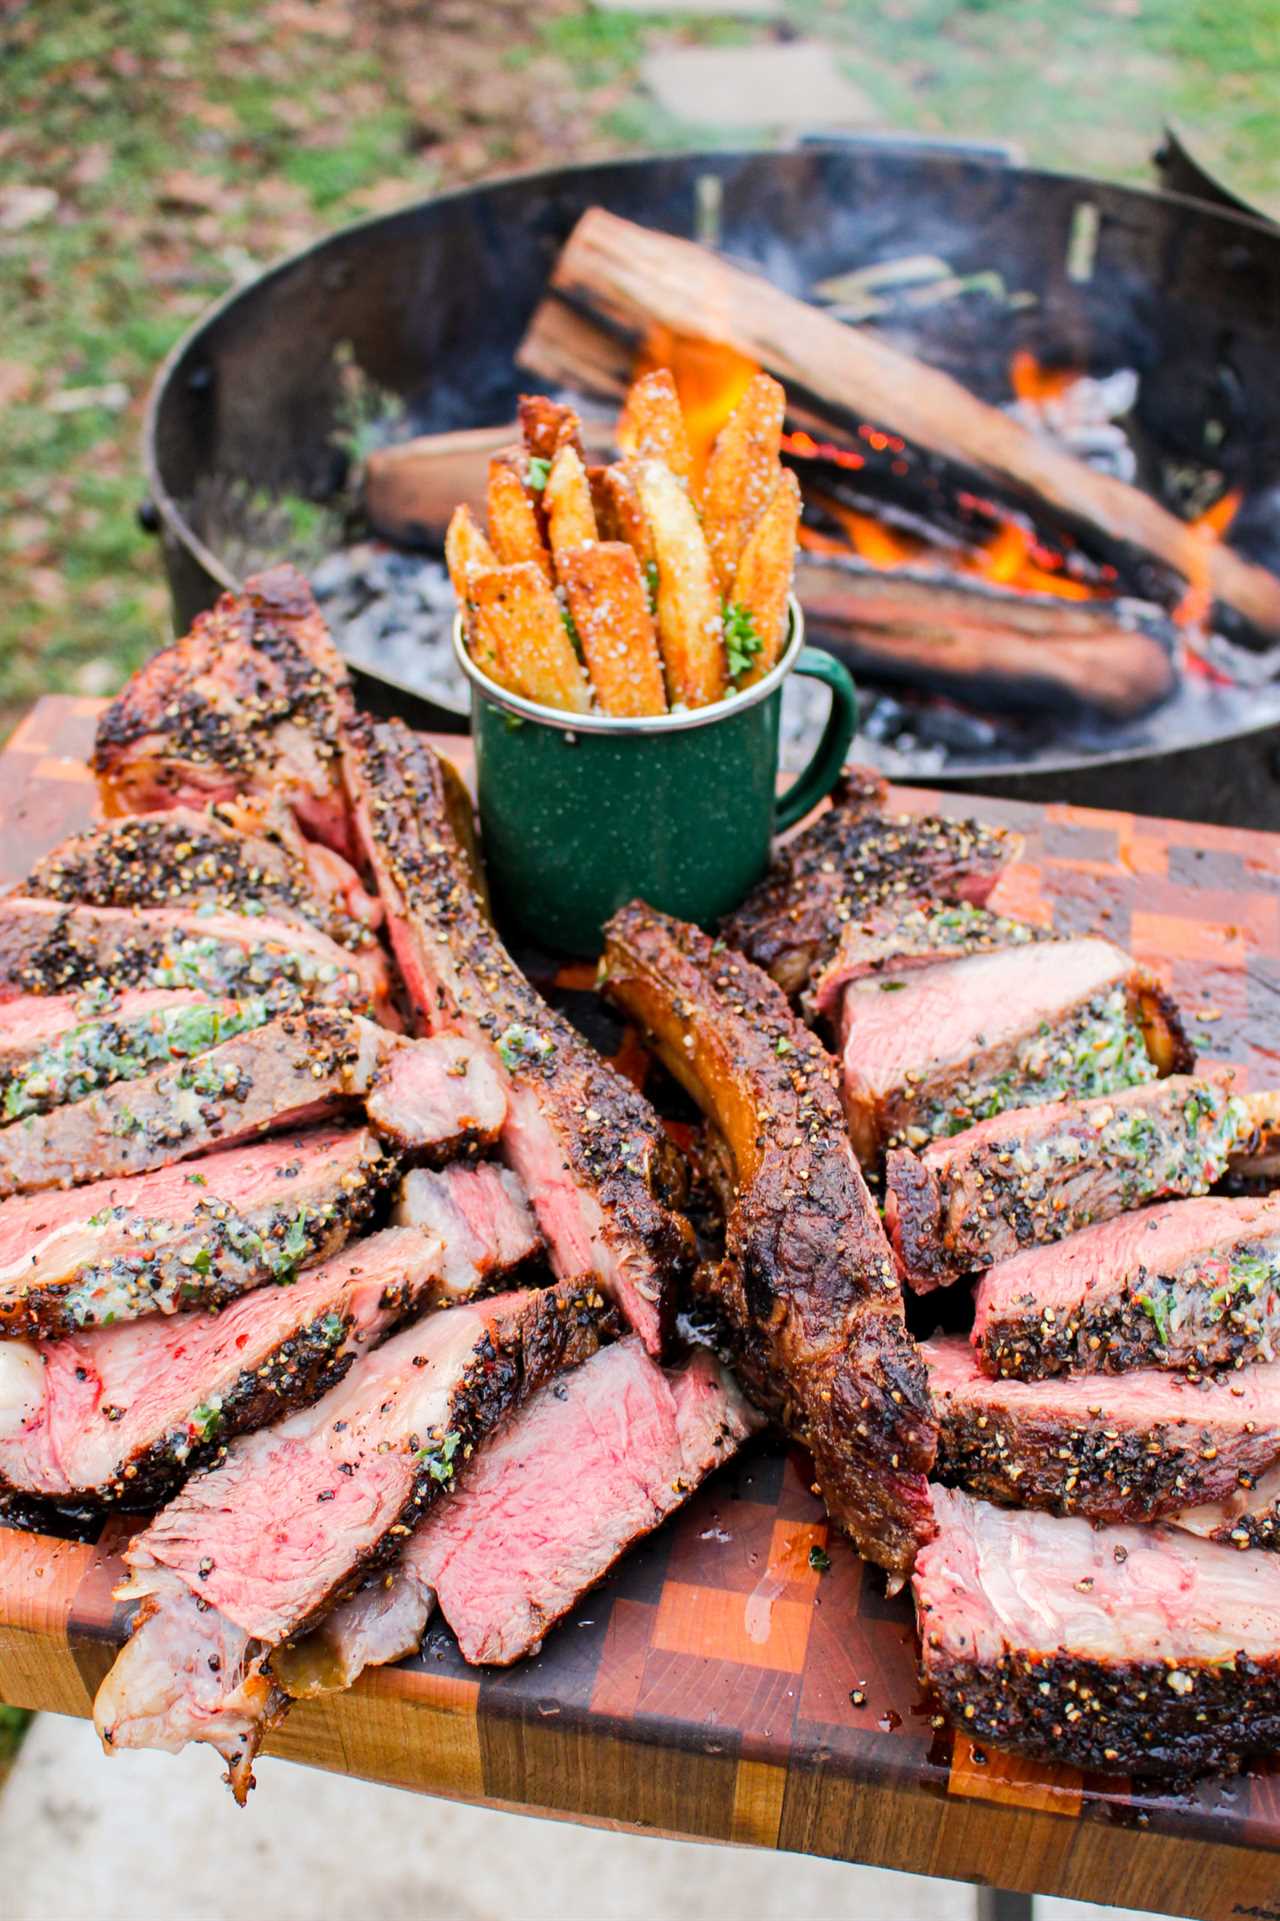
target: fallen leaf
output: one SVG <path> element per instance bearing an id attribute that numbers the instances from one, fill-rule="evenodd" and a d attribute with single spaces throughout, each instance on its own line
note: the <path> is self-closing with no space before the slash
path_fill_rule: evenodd
<path id="1" fill-rule="evenodd" d="M 91 143 L 82 152 L 69 171 L 68 178 L 77 187 L 90 187 L 99 183 L 110 171 L 113 158 L 112 148 L 104 143 Z"/>
<path id="2" fill-rule="evenodd" d="M 58 193 L 46 186 L 14 184 L 0 188 L 0 229 L 7 231 L 20 230 L 47 218 L 57 209 L 59 202 Z"/>
<path id="3" fill-rule="evenodd" d="M 21 403 L 30 397 L 37 387 L 37 369 L 29 363 L 13 360 L 0 360 L 0 407 Z"/>
<path id="4" fill-rule="evenodd" d="M 223 184 L 215 178 L 188 170 L 178 169 L 166 175 L 160 185 L 159 201 L 161 206 L 181 210 L 213 210 L 221 204 L 224 192 Z"/>

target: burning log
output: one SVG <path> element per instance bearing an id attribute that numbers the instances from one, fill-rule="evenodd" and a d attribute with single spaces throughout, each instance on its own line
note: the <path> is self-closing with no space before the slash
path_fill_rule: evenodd
<path id="1" fill-rule="evenodd" d="M 511 424 L 422 436 L 372 451 L 363 464 L 362 502 L 370 527 L 379 537 L 403 546 L 440 549 L 453 508 L 465 502 L 480 519 L 484 515 L 489 460 L 521 439 L 519 425 Z M 583 442 L 589 457 L 605 462 L 613 458 L 612 428 L 607 422 L 583 421 Z"/>
<path id="2" fill-rule="evenodd" d="M 989 711 L 1037 712 L 1047 703 L 1129 720 L 1155 707 L 1175 689 L 1176 672 L 1171 653 L 1158 634 L 1125 619 L 1112 604 L 1070 602 L 916 574 L 885 574 L 854 561 L 804 554 L 798 564 L 796 585 L 812 634 L 826 641 L 854 669 L 882 682 L 905 682 Z"/>
<path id="3" fill-rule="evenodd" d="M 871 423 L 982 478 L 984 483 L 1079 530 L 1106 552 L 1121 548 L 1174 574 L 1191 594 L 1219 602 L 1260 635 L 1280 636 L 1280 579 L 1219 542 L 1210 541 L 1143 492 L 1074 458 L 937 370 L 866 330 L 855 329 L 693 242 L 641 227 L 596 207 L 583 215 L 569 238 L 519 351 L 518 363 L 548 380 L 613 396 L 624 391 L 639 353 L 658 329 L 721 343 L 777 376 L 792 394 L 794 415 L 829 432 Z"/>

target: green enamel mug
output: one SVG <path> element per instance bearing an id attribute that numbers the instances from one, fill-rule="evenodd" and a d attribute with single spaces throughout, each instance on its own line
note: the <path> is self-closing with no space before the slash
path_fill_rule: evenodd
<path id="1" fill-rule="evenodd" d="M 774 668 L 756 684 L 704 708 L 644 718 L 568 714 L 513 695 L 489 679 L 468 654 L 460 619 L 454 627 L 454 653 L 470 682 L 479 810 L 487 873 L 499 925 L 551 950 L 586 957 L 599 953 L 602 925 L 619 906 L 636 897 L 683 919 L 709 925 L 735 905 L 765 871 L 773 833 L 795 824 L 829 793 L 840 772 L 857 726 L 858 700 L 849 672 L 829 654 L 804 646 L 803 613 L 792 598 L 788 647 Z M 824 732 L 807 767 L 780 797 L 776 794 L 782 685 L 791 672 L 825 681 L 833 699 Z"/>

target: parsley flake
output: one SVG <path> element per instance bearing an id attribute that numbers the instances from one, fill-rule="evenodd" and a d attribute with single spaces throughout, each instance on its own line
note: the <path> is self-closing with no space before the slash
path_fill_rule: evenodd
<path id="1" fill-rule="evenodd" d="M 762 647 L 762 640 L 755 630 L 753 616 L 750 610 L 735 602 L 727 601 L 723 609 L 723 632 L 730 678 L 736 682 L 748 671 Z"/>
<path id="2" fill-rule="evenodd" d="M 528 461 L 526 472 L 526 483 L 531 490 L 541 492 L 547 484 L 551 467 L 551 461 L 545 457 L 531 456 Z"/>

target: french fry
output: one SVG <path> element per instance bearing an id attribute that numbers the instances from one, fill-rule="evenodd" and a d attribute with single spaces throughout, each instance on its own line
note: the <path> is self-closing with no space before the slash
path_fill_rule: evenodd
<path id="1" fill-rule="evenodd" d="M 556 551 L 557 567 L 600 708 L 609 715 L 635 717 L 667 712 L 662 663 L 644 577 L 634 549 L 623 542 L 593 542 Z"/>
<path id="2" fill-rule="evenodd" d="M 543 504 L 546 514 L 549 544 L 558 570 L 560 551 L 597 539 L 597 528 L 587 473 L 580 455 L 572 445 L 564 445 L 554 457 L 543 493 Z"/>
<path id="3" fill-rule="evenodd" d="M 520 475 L 525 461 L 521 451 L 496 456 L 490 461 L 487 498 L 489 537 L 500 564 L 512 565 L 528 562 L 536 564 L 550 586 L 554 579 L 551 557 L 543 541 L 535 505 Z"/>
<path id="4" fill-rule="evenodd" d="M 731 596 L 736 569 L 749 535 L 770 502 L 777 481 L 779 452 L 785 407 L 783 386 L 766 374 L 755 375 L 717 438 L 708 463 L 702 498 L 703 526 L 722 595 Z"/>
<path id="5" fill-rule="evenodd" d="M 455 509 L 446 532 L 445 551 L 446 562 L 466 634 L 468 650 L 482 670 L 497 680 L 501 678 L 495 652 L 478 629 L 472 602 L 471 582 L 476 574 L 496 568 L 499 563 L 487 538 L 475 521 L 468 506 L 463 503 Z"/>
<path id="6" fill-rule="evenodd" d="M 693 460 L 684 419 L 673 377 L 668 369 L 662 368 L 644 375 L 632 385 L 627 395 L 617 424 L 616 437 L 619 449 L 630 460 L 660 460 L 687 486 L 693 477 Z"/>
<path id="7" fill-rule="evenodd" d="M 601 536 L 605 540 L 622 540 L 632 547 L 643 570 L 652 566 L 655 560 L 652 533 L 640 502 L 634 482 L 623 464 L 615 464 L 602 468 L 589 469 L 594 509 Z"/>
<path id="8" fill-rule="evenodd" d="M 783 649 L 787 619 L 787 599 L 792 587 L 802 495 L 795 474 L 787 468 L 776 471 L 773 494 L 746 542 L 734 576 L 730 603 L 751 616 L 752 629 L 761 644 L 747 672 L 737 682 L 741 688 L 759 679 L 775 665 Z"/>
<path id="9" fill-rule="evenodd" d="M 652 532 L 657 570 L 657 624 L 671 706 L 699 707 L 722 697 L 727 688 L 727 665 L 722 633 L 721 602 L 700 521 L 685 489 L 667 465 L 656 458 L 636 462 L 632 470 L 639 499 Z"/>
<path id="10" fill-rule="evenodd" d="M 532 457 L 551 462 L 562 446 L 571 445 L 584 458 L 580 419 L 574 410 L 543 395 L 521 395 L 518 404 L 518 415 L 525 446 Z"/>
<path id="11" fill-rule="evenodd" d="M 580 714 L 590 708 L 590 691 L 556 599 L 536 561 L 526 561 L 473 575 L 470 585 L 477 626 L 483 642 L 494 651 L 503 683 L 529 700 Z"/>

